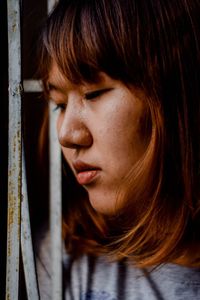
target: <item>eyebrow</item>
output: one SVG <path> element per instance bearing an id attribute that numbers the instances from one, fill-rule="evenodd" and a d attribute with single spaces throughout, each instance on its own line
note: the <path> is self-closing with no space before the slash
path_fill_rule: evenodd
<path id="1" fill-rule="evenodd" d="M 50 93 L 52 91 L 57 91 L 61 92 L 63 89 L 60 87 L 49 81 L 48 80 L 47 85 Z"/>

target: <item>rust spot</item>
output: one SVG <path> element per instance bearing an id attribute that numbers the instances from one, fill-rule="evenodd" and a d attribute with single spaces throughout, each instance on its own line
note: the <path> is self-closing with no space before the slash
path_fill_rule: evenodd
<path id="1" fill-rule="evenodd" d="M 10 295 L 8 291 L 7 293 L 6 300 L 10 300 Z"/>
<path id="2" fill-rule="evenodd" d="M 15 32 L 16 32 L 17 26 L 18 25 L 14 24 L 12 26 L 12 31 Z"/>
<path id="3" fill-rule="evenodd" d="M 11 160 L 11 167 L 9 170 L 8 174 L 9 178 L 8 183 L 8 237 L 7 248 L 8 256 L 12 256 L 12 246 L 14 245 L 11 245 L 12 233 L 14 227 L 16 228 L 17 236 L 13 238 L 21 239 L 20 238 L 20 226 L 21 194 L 21 182 L 22 178 L 21 161 L 22 161 L 21 154 L 21 130 L 17 130 L 17 132 L 14 136 L 12 145 L 13 147 L 11 150 L 11 154 L 13 159 L 13 163 Z"/>
<path id="4" fill-rule="evenodd" d="M 17 85 L 16 83 L 12 89 L 11 87 L 11 93 L 13 97 L 22 95 L 23 93 L 23 87 L 21 83 L 17 83 Z"/>

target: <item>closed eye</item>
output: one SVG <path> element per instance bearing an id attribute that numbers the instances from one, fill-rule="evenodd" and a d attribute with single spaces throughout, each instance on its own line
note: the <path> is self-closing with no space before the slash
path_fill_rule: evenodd
<path id="1" fill-rule="evenodd" d="M 107 89 L 96 90 L 91 92 L 85 93 L 85 97 L 83 97 L 87 100 L 92 100 L 111 90 L 113 89 L 111 88 L 105 88 Z"/>
<path id="2" fill-rule="evenodd" d="M 53 110 L 54 111 L 55 111 L 59 110 L 63 112 L 66 108 L 66 104 L 65 103 L 61 103 L 59 104 L 55 104 L 55 106 Z"/>

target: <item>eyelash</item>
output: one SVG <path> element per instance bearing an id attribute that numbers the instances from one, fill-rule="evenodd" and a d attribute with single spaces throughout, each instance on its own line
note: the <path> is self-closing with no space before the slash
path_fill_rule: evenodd
<path id="1" fill-rule="evenodd" d="M 56 104 L 55 108 L 52 110 L 54 111 L 61 110 L 59 111 L 64 111 L 66 107 L 66 104 L 64 104 L 60 103 L 62 104 Z"/>
<path id="2" fill-rule="evenodd" d="M 88 101 L 89 100 L 93 100 L 98 97 L 105 93 L 106 92 L 110 91 L 111 89 L 112 88 L 108 88 L 106 89 L 96 90 L 96 91 L 85 93 L 84 98 L 84 99 Z M 66 108 L 66 103 L 60 103 L 59 105 L 58 103 L 54 109 L 54 111 L 61 110 L 59 111 L 64 111 Z"/>
<path id="3" fill-rule="evenodd" d="M 84 99 L 87 100 L 92 100 L 100 96 L 104 93 L 110 90 L 111 89 L 100 89 L 102 90 L 97 90 L 92 92 L 86 93 Z"/>

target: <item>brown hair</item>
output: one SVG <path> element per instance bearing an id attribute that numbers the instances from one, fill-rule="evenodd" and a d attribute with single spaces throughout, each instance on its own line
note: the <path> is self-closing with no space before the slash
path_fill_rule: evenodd
<path id="1" fill-rule="evenodd" d="M 113 78 L 117 79 L 143 93 L 148 109 L 147 123 L 150 133 L 149 145 L 143 158 L 130 171 L 126 178 L 127 190 L 120 192 L 119 198 L 127 198 L 128 202 L 118 215 L 108 220 L 93 210 L 83 191 L 79 186 L 80 194 L 73 187 L 76 183 L 72 175 L 68 176 L 68 188 L 72 188 L 69 200 L 65 203 L 64 230 L 68 251 L 95 253 L 107 252 L 117 258 L 129 257 L 140 266 L 144 266 L 178 260 L 195 242 L 199 243 L 200 216 L 199 180 L 200 94 L 200 17 L 200 2 L 196 0 L 183 0 L 163 1 L 143 0 L 139 1 L 129 0 L 82 0 L 66 0 L 59 2 L 48 19 L 42 35 L 42 45 L 40 61 L 40 71 L 47 92 L 47 83 L 52 61 L 56 62 L 62 73 L 73 83 L 90 82 L 96 80 L 100 71 L 104 72 Z M 70 174 L 70 169 L 65 173 Z"/>

